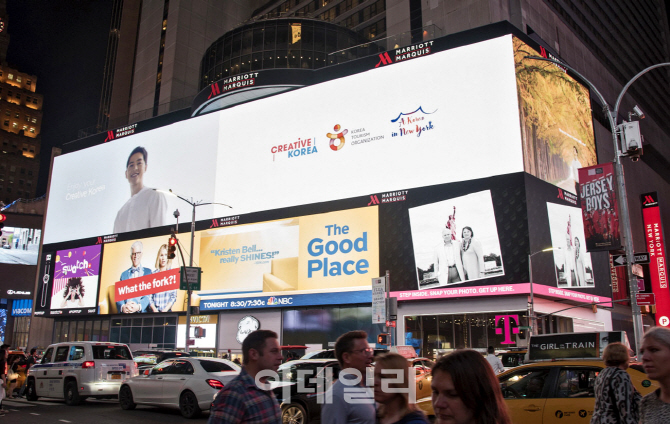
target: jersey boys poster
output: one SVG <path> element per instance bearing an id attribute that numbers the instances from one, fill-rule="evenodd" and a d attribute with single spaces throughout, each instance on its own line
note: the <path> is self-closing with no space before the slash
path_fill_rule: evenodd
<path id="1" fill-rule="evenodd" d="M 586 241 L 586 251 L 607 251 L 621 248 L 621 238 L 619 228 L 617 190 L 617 180 L 613 164 L 612 162 L 579 169 L 579 183 L 582 212 Z"/>

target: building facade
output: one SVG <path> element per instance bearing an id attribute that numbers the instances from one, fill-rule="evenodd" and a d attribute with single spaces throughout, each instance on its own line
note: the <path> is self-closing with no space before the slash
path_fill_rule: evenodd
<path id="1" fill-rule="evenodd" d="M 317 18 L 358 31 L 377 25 L 368 34 L 377 44 L 386 39 L 386 52 L 312 72 L 300 89 L 253 102 L 230 102 L 188 122 L 141 133 L 139 121 L 128 145 L 174 138 L 174 146 L 161 148 L 180 151 L 178 139 L 195 139 L 224 162 L 227 175 L 205 173 L 183 190 L 205 189 L 202 197 L 233 205 L 236 214 L 217 208 L 198 210 L 197 237 L 201 266 L 217 276 L 192 302 L 204 316 L 216 316 L 217 340 L 206 344 L 218 354 L 237 348 L 236 335 L 260 324 L 280 331 L 283 342 L 328 346 L 335 332 L 364 327 L 373 335 L 382 331 L 382 323 L 373 324 L 368 277 L 380 277 L 390 268 L 391 290 L 398 301 L 396 342 L 414 345 L 423 355 L 434 356 L 457 347 L 524 346 L 532 301 L 540 332 L 632 330 L 629 305 L 615 303 L 609 258 L 594 252 L 579 278 L 571 263 L 576 243 L 571 228 L 577 224 L 575 188 L 570 186 L 568 158 L 576 146 L 581 166 L 611 161 L 615 153 L 607 121 L 593 93 L 576 95 L 576 104 L 589 106 L 580 119 L 587 131 L 534 124 L 522 105 L 509 103 L 494 139 L 519 136 L 524 166 L 494 170 L 481 164 L 491 151 L 509 153 L 498 146 L 461 154 L 478 162 L 458 175 L 443 175 L 434 160 L 440 149 L 415 157 L 403 149 L 402 158 L 441 177 L 420 179 L 410 172 L 391 182 L 365 185 L 352 174 L 328 186 L 328 195 L 313 189 L 297 200 L 278 199 L 257 186 L 238 198 L 235 190 L 257 177 L 236 169 L 256 155 L 272 162 L 259 167 L 268 173 L 267 186 L 320 172 L 295 165 L 342 149 L 344 153 L 410 135 L 403 113 L 425 113 L 426 126 L 413 122 L 423 140 L 430 137 L 432 109 L 408 88 L 435 64 L 438 53 L 455 54 L 509 33 L 530 47 L 529 55 L 553 55 L 581 72 L 612 104 L 627 80 L 644 67 L 667 60 L 667 16 L 662 2 L 648 2 L 631 11 L 624 2 L 609 2 L 607 11 L 597 2 L 402 1 L 276 1 L 223 11 L 202 3 L 185 13 L 172 2 L 144 2 L 138 19 L 141 30 L 130 92 L 125 98 L 130 114 L 151 111 L 146 117 L 161 114 L 155 108 L 191 96 L 207 98 L 217 94 L 207 68 L 208 81 L 203 84 L 203 71 L 192 64 L 207 60 L 204 52 L 237 23 L 269 15 Z M 157 229 L 138 229 L 136 234 L 93 228 L 74 245 L 69 237 L 55 232 L 40 266 L 45 273 L 59 252 L 101 244 L 102 253 L 118 263 L 113 270 L 107 257 L 97 276 L 98 298 L 79 309 L 43 304 L 42 313 L 57 315 L 55 339 L 86 337 L 107 337 L 136 345 L 178 346 L 179 319 L 186 306 L 184 292 L 178 292 L 172 314 L 132 318 L 121 316 L 117 290 L 133 242 L 140 240 L 156 254 L 168 232 Z M 667 70 L 658 70 L 636 83 L 622 103 L 621 119 L 636 105 L 644 110 L 645 153 L 639 162 L 624 161 L 635 251 L 646 250 L 639 195 L 657 190 L 663 220 L 670 219 L 666 109 L 662 104 L 668 89 Z M 442 228 L 455 219 L 453 240 L 463 244 L 465 226 L 477 235 L 498 233 L 497 243 L 488 242 L 481 278 L 459 277 L 464 284 L 440 281 L 438 262 L 425 246 L 432 245 L 439 233 L 412 227 L 413 214 L 441 221 Z M 328 285 L 329 266 L 315 259 L 329 248 L 335 256 L 345 237 L 328 240 L 342 224 L 322 221 L 360 207 L 356 221 L 365 222 L 343 247 L 374 240 L 370 228 L 376 228 L 377 250 L 349 265 L 366 260 L 373 273 L 338 288 Z M 445 104 L 454 127 L 483 130 L 500 116 L 488 111 L 492 97 L 479 96 L 476 102 L 464 95 L 459 109 Z M 458 55 L 471 75 L 448 74 L 465 85 L 470 76 L 490 73 L 495 50 L 486 50 L 486 65 Z M 491 205 L 496 230 L 482 215 L 477 229 L 465 221 L 462 214 L 471 204 Z M 388 119 L 374 115 L 389 105 L 398 105 L 395 130 L 381 130 L 360 120 Z M 362 168 L 381 161 L 399 174 L 409 166 L 382 152 L 354 164 Z M 228 270 L 237 253 L 255 255 L 266 269 Z M 299 287 L 320 271 L 329 290 L 316 299 Z M 337 118 L 361 102 L 371 105 L 348 125 Z M 206 14 L 230 13 L 219 29 L 202 24 Z M 536 144 L 555 130 L 562 134 L 559 149 Z M 78 149 L 102 142 L 99 136 L 72 144 L 70 157 L 76 157 Z M 268 88 L 271 74 L 262 68 L 253 85 Z M 323 250 L 301 251 L 303 244 L 318 238 L 324 241 Z M 197 22 L 206 32 L 179 36 L 189 22 Z M 623 37 L 621 21 L 639 29 L 640 37 Z M 516 69 L 500 68 L 518 75 L 533 67 L 518 59 Z M 386 85 L 359 84 L 372 71 Z M 207 40 L 198 54 L 183 46 L 194 40 Z M 453 141 L 454 150 L 467 143 L 482 147 L 465 135 Z M 234 252 L 261 246 L 261 240 L 274 248 L 261 251 Z M 313 120 L 325 125 L 325 116 L 334 116 L 325 129 L 313 128 Z M 520 98 L 527 93 L 520 78 L 514 87 Z M 262 257 L 265 251 L 289 252 L 279 258 Z M 260 139 L 280 139 L 263 151 Z M 295 240 L 290 246 L 273 247 L 278 239 Z M 353 180 L 361 190 L 339 192 Z M 530 170 L 547 168 L 561 158 L 548 175 Z M 187 52 L 196 56 L 187 67 L 181 66 Z M 621 298 L 628 296 L 625 283 L 616 286 Z M 449 151 L 444 153 L 445 163 L 456 168 Z M 397 98 L 415 102 L 413 107 L 396 104 Z M 511 44 L 513 52 L 526 53 L 522 44 Z M 375 222 L 365 207 L 379 209 Z M 90 314 L 90 318 L 61 318 L 65 315 Z M 340 164 L 340 171 L 355 168 L 351 162 Z M 431 204 L 440 204 L 449 210 L 432 211 Z M 653 29 L 642 28 L 653 15 Z M 333 82 L 339 79 L 352 83 L 345 87 Z M 304 174 L 288 172 L 292 164 Z M 284 127 L 306 129 L 295 134 Z M 202 158 L 192 158 L 206 171 Z M 336 267 L 330 277 L 343 277 Z M 124 196 L 116 194 L 116 202 L 122 205 Z M 303 241 L 299 233 L 315 234 Z M 322 172 L 338 172 L 323 165 Z M 246 74 L 228 75 L 242 80 Z M 389 90 L 398 98 L 384 97 Z M 425 245 L 412 244 L 423 237 Z M 554 253 L 540 253 L 549 246 Z M 499 129 L 513 124 L 506 133 Z"/>
<path id="2" fill-rule="evenodd" d="M 40 140 L 40 131 L 42 120 L 42 95 L 36 92 L 37 76 L 27 74 L 6 63 L 6 54 L 9 43 L 8 26 L 8 19 L 6 11 L 6 1 L 1 1 L 0 7 L 0 114 L 2 121 L 0 128 L 1 149 L 0 162 L 0 201 L 6 205 L 19 198 L 34 199 L 39 168 Z"/>

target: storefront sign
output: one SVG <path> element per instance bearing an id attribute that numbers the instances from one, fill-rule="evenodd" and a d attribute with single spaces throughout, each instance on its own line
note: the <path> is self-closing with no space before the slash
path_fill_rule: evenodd
<path id="1" fill-rule="evenodd" d="M 519 315 L 495 315 L 495 321 L 496 327 L 495 332 L 499 335 L 504 334 L 505 340 L 500 344 L 517 344 L 512 338 L 512 334 L 518 334 L 520 330 L 518 329 L 519 321 Z M 502 329 L 497 325 L 500 321 L 502 325 Z"/>
<path id="2" fill-rule="evenodd" d="M 31 299 L 16 299 L 12 301 L 12 308 L 11 315 L 16 317 L 23 316 L 31 316 L 32 312 L 33 300 Z"/>
<path id="3" fill-rule="evenodd" d="M 656 298 L 656 324 L 662 326 L 666 327 L 670 326 L 670 292 L 668 289 L 666 260 L 663 231 L 657 193 L 652 192 L 641 195 L 641 202 L 645 233 L 646 247 L 650 257 L 649 267 L 652 290 Z"/>
<path id="4" fill-rule="evenodd" d="M 619 227 L 618 209 L 616 193 L 617 187 L 617 181 L 613 163 L 607 163 L 579 169 L 579 186 L 586 241 L 586 251 L 607 251 L 621 248 L 621 241 Z"/>

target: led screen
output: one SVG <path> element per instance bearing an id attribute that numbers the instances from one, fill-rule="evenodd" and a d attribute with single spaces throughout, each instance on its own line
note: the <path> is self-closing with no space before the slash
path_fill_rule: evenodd
<path id="1" fill-rule="evenodd" d="M 105 245 L 104 256 L 104 265 L 101 276 L 100 291 L 98 303 L 100 314 L 114 313 L 144 313 L 185 311 L 185 300 L 184 291 L 179 290 L 180 277 L 178 260 L 168 260 L 168 236 L 163 236 L 113 243 Z"/>
<path id="2" fill-rule="evenodd" d="M 581 218 L 581 209 L 547 202 L 547 207 L 558 287 L 588 287 L 593 288 L 595 285 L 593 268 L 590 254 L 586 250 L 583 222 Z"/>
<path id="3" fill-rule="evenodd" d="M 527 46 L 506 35 L 299 89 L 57 157 L 54 162 L 45 232 L 45 274 L 36 309 L 58 313 L 78 311 L 80 298 L 51 277 L 54 259 L 65 247 L 103 243 L 97 302 L 91 308 L 104 315 L 185 311 L 185 292 L 180 289 L 179 266 L 190 261 L 189 235 L 179 234 L 184 256 L 165 263 L 161 257 L 178 208 L 183 216 L 190 216 L 191 206 L 175 196 L 152 189 L 169 189 L 186 200 L 227 204 L 198 206 L 192 263 L 202 268 L 202 285 L 192 301 L 204 310 L 369 303 L 371 279 L 390 272 L 392 293 L 403 300 L 522 293 L 528 292 L 527 253 L 530 249 L 525 171 L 573 192 L 572 168 L 589 164 L 595 157 L 587 92 L 563 73 L 554 75 L 554 68 L 537 73 L 518 58 Z M 542 284 L 572 288 L 560 279 Z M 448 237 L 454 247 L 447 256 L 444 237 Z M 558 91 L 568 92 L 569 100 L 559 100 Z M 545 233 L 550 224 L 542 211 Z"/>
<path id="4" fill-rule="evenodd" d="M 10 227 L 6 226 L 2 229 L 0 239 L 0 264 L 36 265 L 40 245 L 41 233 L 41 229 Z"/>
<path id="5" fill-rule="evenodd" d="M 516 69 L 516 76 L 520 102 L 519 107 L 524 156 L 524 168 L 526 172 L 572 193 L 578 193 L 578 168 L 597 164 L 597 159 L 589 93 L 588 89 L 569 76 L 564 69 L 550 62 L 526 59 L 525 56 L 540 56 L 540 53 L 517 38 L 514 38 L 514 53 Z"/>
<path id="6" fill-rule="evenodd" d="M 409 209 L 415 258 L 418 275 L 418 289 L 432 288 L 456 285 L 471 281 L 504 275 L 504 271 L 490 190 L 488 190 Z"/>
<path id="7" fill-rule="evenodd" d="M 57 157 L 54 162 L 45 232 L 46 244 L 174 224 L 173 210 L 190 208 L 178 199 L 149 189 L 153 188 L 170 189 L 188 199 L 225 203 L 234 207 L 215 206 L 198 208 L 198 220 L 355 197 L 374 193 L 523 171 L 512 39 L 509 35 L 329 81 L 250 103 Z M 142 146 L 148 155 L 133 151 Z"/>
<path id="8" fill-rule="evenodd" d="M 102 245 L 93 245 L 79 248 L 75 248 L 46 253 L 42 264 L 43 270 L 37 292 L 37 299 L 35 307 L 35 315 L 41 315 L 47 313 L 52 315 L 75 314 L 93 314 L 97 312 L 97 304 Z"/>

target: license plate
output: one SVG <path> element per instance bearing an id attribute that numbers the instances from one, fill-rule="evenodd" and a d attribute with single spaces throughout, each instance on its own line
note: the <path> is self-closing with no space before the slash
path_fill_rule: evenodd
<path id="1" fill-rule="evenodd" d="M 111 379 L 118 380 L 122 379 L 121 378 L 121 374 L 112 374 L 111 377 Z"/>

